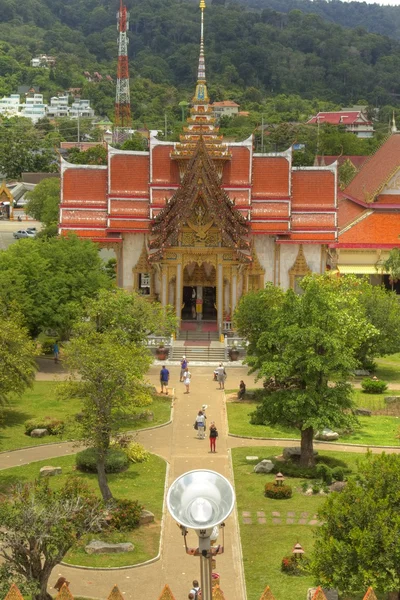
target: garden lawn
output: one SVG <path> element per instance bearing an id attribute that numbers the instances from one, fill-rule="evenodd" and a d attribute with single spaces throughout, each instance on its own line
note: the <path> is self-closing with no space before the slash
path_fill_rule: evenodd
<path id="1" fill-rule="evenodd" d="M 400 446 L 400 416 L 374 415 L 370 417 L 359 417 L 360 428 L 351 434 L 347 435 L 342 434 L 337 443 L 391 446 Z M 300 439 L 300 431 L 294 428 L 264 425 L 254 425 L 250 423 L 250 414 L 256 409 L 257 403 L 250 401 L 227 402 L 229 429 L 230 434 L 255 438 L 280 438 Z M 357 406 L 373 410 L 384 410 L 384 395 L 400 395 L 400 391 L 387 393 L 380 395 L 365 394 L 360 390 L 354 390 Z"/>
<path id="2" fill-rule="evenodd" d="M 400 383 L 400 353 L 395 354 L 380 358 L 376 360 L 378 367 L 375 373 L 379 379 L 389 383 Z"/>
<path id="3" fill-rule="evenodd" d="M 44 381 L 36 381 L 32 389 L 26 391 L 22 396 L 13 398 L 4 411 L 4 422 L 0 427 L 0 452 L 62 441 L 73 438 L 73 432 L 67 433 L 62 436 L 47 436 L 43 438 L 32 438 L 26 435 L 24 424 L 26 420 L 48 416 L 63 420 L 73 419 L 75 414 L 80 412 L 80 402 L 78 398 L 67 401 L 59 400 L 56 393 L 58 382 Z M 121 418 L 121 431 L 127 431 L 141 429 L 165 423 L 170 419 L 171 409 L 171 398 L 156 397 L 152 404 L 143 408 L 135 409 L 139 413 L 149 409 L 154 415 L 154 421 L 129 421 L 125 416 Z"/>
<path id="4" fill-rule="evenodd" d="M 67 555 L 64 560 L 73 564 L 96 567 L 115 567 L 140 563 L 155 557 L 158 552 L 161 526 L 166 468 L 166 462 L 158 456 L 151 455 L 148 462 L 137 464 L 131 463 L 129 468 L 121 473 L 108 475 L 110 487 L 115 497 L 123 499 L 136 499 L 155 515 L 155 523 L 143 526 L 130 532 L 119 532 L 104 534 L 92 534 L 80 542 Z M 37 478 L 41 467 L 49 465 L 62 467 L 62 475 L 50 478 L 51 487 L 59 487 L 74 475 L 88 483 L 90 488 L 100 496 L 97 480 L 97 475 L 79 472 L 75 470 L 75 456 L 69 456 L 32 463 L 28 465 L 0 471 L 0 494 L 6 494 L 10 485 L 32 481 Z M 84 547 L 89 539 L 100 539 L 104 541 L 131 541 L 135 547 L 133 552 L 118 554 L 89 555 L 84 552 Z"/>
<path id="5" fill-rule="evenodd" d="M 307 598 L 307 589 L 313 586 L 313 580 L 310 576 L 295 577 L 282 573 L 280 569 L 282 557 L 290 555 L 295 544 L 299 542 L 309 558 L 313 547 L 313 532 L 315 525 L 297 523 L 306 515 L 307 524 L 312 519 L 324 501 L 324 495 L 306 496 L 301 493 L 301 484 L 305 479 L 286 478 L 284 482 L 293 488 L 293 498 L 281 500 L 272 500 L 264 496 L 264 486 L 267 481 L 274 481 L 275 475 L 254 474 L 253 469 L 255 463 L 247 463 L 245 456 L 258 455 L 260 459 L 269 457 L 273 454 L 278 455 L 282 452 L 282 448 L 270 448 L 248 447 L 232 449 L 235 486 L 240 527 L 242 548 L 248 600 L 259 600 L 265 587 L 269 585 L 276 600 L 298 600 Z M 322 455 L 345 461 L 352 470 L 356 470 L 357 460 L 362 456 L 348 453 L 323 451 Z M 244 524 L 243 512 L 251 513 L 252 524 Z M 257 512 L 265 512 L 266 524 L 258 523 Z M 272 512 L 279 512 L 281 521 L 278 525 L 273 523 Z M 293 519 L 295 523 L 287 523 L 287 519 Z"/>

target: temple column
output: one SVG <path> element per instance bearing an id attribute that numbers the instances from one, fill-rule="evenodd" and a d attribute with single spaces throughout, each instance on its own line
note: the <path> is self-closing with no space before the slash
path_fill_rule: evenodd
<path id="1" fill-rule="evenodd" d="M 224 317 L 223 310 L 224 297 L 223 274 L 223 265 L 218 263 L 217 268 L 217 302 L 218 324 L 220 334 L 222 330 L 222 325 Z"/>
<path id="2" fill-rule="evenodd" d="M 176 285 L 175 300 L 175 304 L 176 316 L 178 320 L 178 328 L 180 328 L 180 325 L 182 308 L 182 265 L 177 263 L 176 276 Z"/>
<path id="3" fill-rule="evenodd" d="M 232 319 L 233 315 L 237 302 L 237 271 L 236 267 L 232 267 L 231 288 L 231 317 Z"/>
<path id="4" fill-rule="evenodd" d="M 162 271 L 161 286 L 161 302 L 162 306 L 166 306 L 168 302 L 168 278 L 167 269 L 165 266 Z"/>

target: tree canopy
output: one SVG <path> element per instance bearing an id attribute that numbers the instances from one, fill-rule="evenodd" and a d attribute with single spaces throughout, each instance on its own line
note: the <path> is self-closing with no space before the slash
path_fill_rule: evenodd
<path id="1" fill-rule="evenodd" d="M 359 466 L 357 477 L 351 478 L 342 493 L 329 495 L 318 514 L 322 524 L 315 532 L 314 553 L 312 563 L 312 572 L 319 585 L 338 588 L 341 592 L 354 596 L 370 586 L 377 592 L 396 592 L 400 598 L 400 551 L 398 541 L 400 533 L 400 456 L 394 454 L 377 456 L 369 454 Z"/>
<path id="2" fill-rule="evenodd" d="M 27 194 L 28 203 L 25 207 L 25 212 L 30 215 L 35 219 L 45 224 L 47 227 L 55 223 L 58 223 L 59 217 L 60 191 L 60 180 L 57 178 L 47 178 L 39 182 L 32 191 Z"/>
<path id="3" fill-rule="evenodd" d="M 307 276 L 300 282 L 301 294 L 296 294 L 290 289 L 285 292 L 269 283 L 261 292 L 248 294 L 242 298 L 234 315 L 234 323 L 238 330 L 249 342 L 247 359 L 252 371 L 264 380 L 264 390 L 261 403 L 255 412 L 258 422 L 287 425 L 297 428 L 301 433 L 301 464 L 310 465 L 314 464 L 313 439 L 315 431 L 320 428 L 354 426 L 356 422 L 351 412 L 353 402 L 348 378 L 358 363 L 356 353 L 361 344 L 377 332 L 366 316 L 355 294 L 348 294 L 341 289 L 341 282 L 326 276 Z"/>

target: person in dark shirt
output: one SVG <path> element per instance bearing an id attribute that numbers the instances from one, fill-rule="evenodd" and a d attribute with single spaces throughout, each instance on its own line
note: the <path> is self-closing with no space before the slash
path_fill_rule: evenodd
<path id="1" fill-rule="evenodd" d="M 238 399 L 243 399 L 245 395 L 246 391 L 246 386 L 243 380 L 240 381 L 240 382 L 238 394 Z"/>
<path id="2" fill-rule="evenodd" d="M 161 370 L 160 372 L 160 376 L 161 394 L 163 393 L 165 386 L 165 392 L 167 396 L 168 394 L 168 389 L 169 375 L 169 371 L 164 365 Z"/>

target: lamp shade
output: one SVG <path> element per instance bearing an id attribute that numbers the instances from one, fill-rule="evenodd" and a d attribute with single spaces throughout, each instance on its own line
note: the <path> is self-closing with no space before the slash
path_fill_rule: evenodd
<path id="1" fill-rule="evenodd" d="M 182 475 L 173 482 L 169 489 L 167 497 L 167 506 L 170 513 L 179 524 L 192 529 L 208 529 L 220 524 L 229 516 L 233 509 L 235 501 L 235 495 L 233 487 L 227 479 L 218 473 L 208 470 L 193 470 Z"/>

